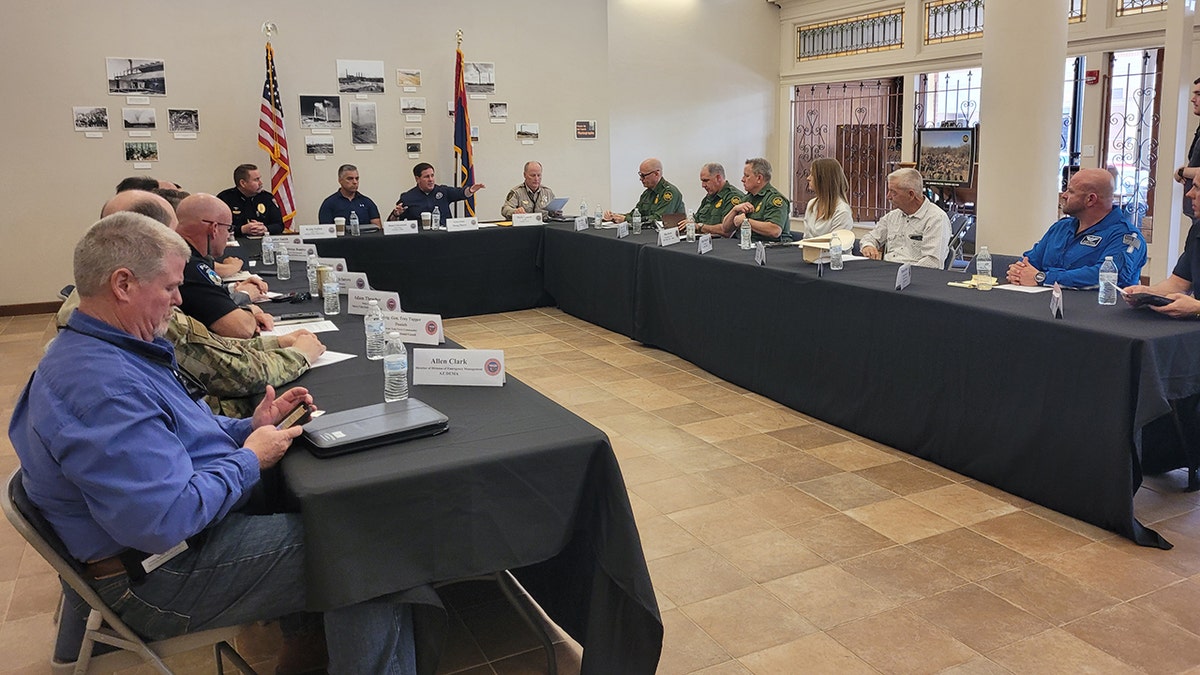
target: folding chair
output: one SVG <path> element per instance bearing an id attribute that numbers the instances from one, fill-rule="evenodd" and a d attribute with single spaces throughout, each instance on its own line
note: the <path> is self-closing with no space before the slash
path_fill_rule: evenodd
<path id="1" fill-rule="evenodd" d="M 541 620 L 538 609 L 531 599 L 526 597 L 522 587 L 509 570 L 503 570 L 491 574 L 457 579 L 435 584 L 435 588 L 470 581 L 495 581 L 509 603 L 541 643 L 547 662 L 547 675 L 557 675 L 557 658 L 552 640 Z"/>
<path id="2" fill-rule="evenodd" d="M 148 644 L 123 622 L 91 587 L 82 575 L 82 566 L 69 555 L 65 546 L 25 493 L 19 467 L 10 477 L 0 505 L 11 524 L 55 570 L 65 585 L 89 605 L 90 611 L 82 631 L 63 622 L 83 622 L 66 603 L 60 609 L 59 642 L 81 638 L 77 656 L 73 662 L 54 659 L 51 664 L 53 672 L 84 674 L 91 667 L 113 670 L 134 666 L 143 661 L 161 673 L 169 675 L 171 671 L 161 658 L 213 644 L 217 674 L 224 675 L 223 656 L 228 658 L 240 672 L 251 675 L 256 673 L 230 644 L 242 628 L 237 626 L 191 633 Z M 92 656 L 97 643 L 114 647 L 116 651 Z M 70 645 L 59 644 L 56 648 L 56 654 Z"/>

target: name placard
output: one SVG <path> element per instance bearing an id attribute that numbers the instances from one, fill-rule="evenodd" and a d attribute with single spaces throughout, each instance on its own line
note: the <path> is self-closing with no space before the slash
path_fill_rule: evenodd
<path id="1" fill-rule="evenodd" d="M 911 269 L 912 267 L 910 263 L 906 263 L 898 267 L 895 287 L 898 291 L 903 290 L 908 287 L 911 281 Z"/>
<path id="2" fill-rule="evenodd" d="M 757 242 L 755 245 L 755 263 L 760 266 L 765 266 L 766 262 L 766 250 L 763 242 Z"/>
<path id="3" fill-rule="evenodd" d="M 369 282 L 365 273 L 357 272 L 340 272 L 335 274 L 339 282 L 339 292 L 345 294 L 352 290 L 370 290 Z"/>
<path id="4" fill-rule="evenodd" d="M 708 234 L 703 234 L 698 239 L 698 253 L 702 255 L 712 251 L 712 235 Z"/>
<path id="5" fill-rule="evenodd" d="M 348 314 L 365 315 L 369 308 L 370 300 L 376 300 L 380 308 L 385 312 L 399 312 L 401 308 L 397 292 L 350 289 L 347 295 Z"/>
<path id="6" fill-rule="evenodd" d="M 385 330 L 398 332 L 403 342 L 430 345 L 437 345 L 444 341 L 442 320 L 440 315 L 434 314 L 391 312 L 384 311 Z"/>
<path id="7" fill-rule="evenodd" d="M 588 229 L 588 218 L 584 216 L 580 216 L 575 218 L 574 222 L 574 226 L 576 231 L 582 231 Z"/>
<path id="8" fill-rule="evenodd" d="M 526 213 L 520 214 L 514 213 L 512 216 L 512 222 L 514 226 L 530 226 L 543 224 L 542 213 Z"/>
<path id="9" fill-rule="evenodd" d="M 336 227 L 332 224 L 308 224 L 308 225 L 298 225 L 298 231 L 300 235 L 305 241 L 319 239 L 325 239 L 336 238 Z"/>
<path id="10" fill-rule="evenodd" d="M 617 238 L 620 239 L 626 238 L 629 234 L 629 227 L 627 223 L 623 222 L 618 224 L 617 229 Z"/>
<path id="11" fill-rule="evenodd" d="M 317 259 L 319 265 L 325 265 L 331 267 L 336 272 L 343 272 L 347 271 L 347 264 L 345 258 L 330 258 L 318 257 Z"/>
<path id="12" fill-rule="evenodd" d="M 466 218 L 450 218 L 446 220 L 445 225 L 447 232 L 453 232 L 478 230 L 478 220 L 474 217 Z"/>
<path id="13" fill-rule="evenodd" d="M 502 386 L 505 380 L 504 355 L 503 350 L 427 349 L 413 349 L 412 373 L 414 385 Z"/>
<path id="14" fill-rule="evenodd" d="M 418 234 L 418 223 L 414 220 L 403 220 L 401 221 L 385 221 L 383 224 L 383 235 L 397 235 Z"/>
<path id="15" fill-rule="evenodd" d="M 300 243 L 290 243 L 282 244 L 282 249 L 287 250 L 288 254 L 292 260 L 306 260 L 310 249 L 315 255 L 316 251 L 316 245 Z M 280 243 L 276 242 L 276 251 L 280 250 Z"/>
<path id="16" fill-rule="evenodd" d="M 661 247 L 671 246 L 680 242 L 678 231 L 674 228 L 666 228 L 658 230 L 658 245 Z"/>

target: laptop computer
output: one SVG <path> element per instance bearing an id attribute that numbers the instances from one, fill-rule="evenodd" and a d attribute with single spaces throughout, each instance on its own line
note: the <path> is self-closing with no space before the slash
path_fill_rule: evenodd
<path id="1" fill-rule="evenodd" d="M 399 402 L 374 404 L 339 412 L 325 414 L 314 418 L 304 426 L 303 438 L 312 454 L 319 458 L 326 458 L 417 438 L 440 434 L 448 430 L 448 417 L 418 399 L 410 398 Z"/>
<path id="2" fill-rule="evenodd" d="M 677 228 L 686 218 L 686 214 L 682 213 L 674 213 L 672 214 L 663 214 L 662 219 L 663 229 Z"/>

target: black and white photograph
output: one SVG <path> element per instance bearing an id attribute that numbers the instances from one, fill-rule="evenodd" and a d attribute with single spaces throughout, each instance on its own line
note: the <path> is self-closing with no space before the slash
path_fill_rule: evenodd
<path id="1" fill-rule="evenodd" d="M 421 86 L 421 70 L 417 69 L 401 68 L 397 68 L 397 86 L 403 86 L 417 87 Z"/>
<path id="2" fill-rule="evenodd" d="M 337 68 L 339 87 L 339 93 L 384 93 L 384 61 L 350 60 L 337 59 Z"/>
<path id="3" fill-rule="evenodd" d="M 311 155 L 330 155 L 334 154 L 334 138 L 330 135 L 323 135 L 317 136 L 305 135 L 306 154 Z"/>
<path id="4" fill-rule="evenodd" d="M 423 127 L 405 127 L 404 132 L 404 136 L 406 140 L 418 140 L 423 138 Z"/>
<path id="5" fill-rule="evenodd" d="M 489 118 L 492 120 L 507 120 L 508 114 L 508 106 L 507 102 L 489 102 Z"/>
<path id="6" fill-rule="evenodd" d="M 419 154 L 421 151 L 421 142 L 406 142 L 406 151 L 411 154 Z"/>
<path id="7" fill-rule="evenodd" d="M 156 129 L 156 110 L 153 108 L 146 108 L 137 107 L 133 108 L 122 108 L 122 112 L 123 128 L 127 130 L 151 130 Z"/>
<path id="8" fill-rule="evenodd" d="M 495 64 L 491 62 L 463 62 L 463 74 L 464 82 L 467 93 L 484 94 L 495 94 Z"/>
<path id="9" fill-rule="evenodd" d="M 300 95 L 300 128 L 341 128 L 341 98 L 336 95 Z"/>
<path id="10" fill-rule="evenodd" d="M 158 152 L 158 143 L 155 141 L 124 141 L 125 153 L 125 160 L 133 162 L 148 161 L 158 161 L 159 157 Z"/>
<path id="11" fill-rule="evenodd" d="M 165 96 L 165 68 L 162 59 L 144 59 L 108 57 L 106 63 L 109 95 L 132 95 Z"/>
<path id="12" fill-rule="evenodd" d="M 374 144 L 378 142 L 377 129 L 377 111 L 375 102 L 351 102 L 350 106 L 351 120 L 351 131 L 352 143 L 357 145 L 364 144 Z"/>
<path id="13" fill-rule="evenodd" d="M 108 109 L 105 107 L 87 106 L 76 106 L 72 108 L 74 121 L 74 129 L 77 131 L 107 131 L 109 128 L 108 115 Z"/>
<path id="14" fill-rule="evenodd" d="M 183 132 L 197 132 L 200 130 L 198 109 L 172 109 L 168 108 L 168 130 L 170 133 Z"/>
<path id="15" fill-rule="evenodd" d="M 540 127 L 539 123 L 518 123 L 516 126 L 516 136 L 518 140 L 535 140 L 539 138 L 539 131 Z"/>
<path id="16" fill-rule="evenodd" d="M 402 114 L 415 114 L 422 115 L 426 114 L 426 97 L 402 97 L 400 101 L 401 111 Z"/>

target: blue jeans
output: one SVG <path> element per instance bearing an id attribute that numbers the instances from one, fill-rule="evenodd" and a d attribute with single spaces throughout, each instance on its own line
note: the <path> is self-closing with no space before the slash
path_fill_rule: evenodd
<path id="1" fill-rule="evenodd" d="M 132 629 L 153 641 L 186 633 L 291 615 L 306 610 L 303 530 L 299 514 L 246 515 L 234 512 L 208 530 L 204 541 L 156 569 L 137 585 L 131 585 L 126 574 L 92 583 L 97 592 Z M 416 674 L 411 614 L 407 606 L 384 597 L 324 612 L 330 673 L 379 673 Z"/>

